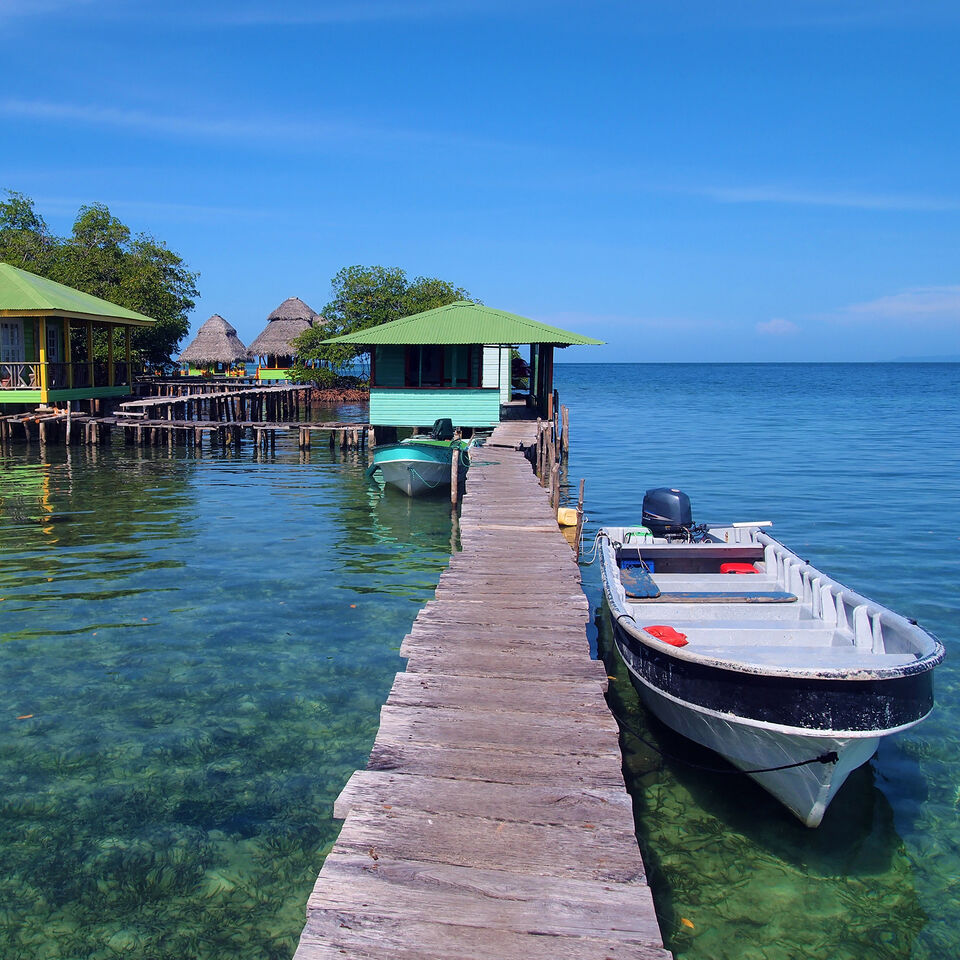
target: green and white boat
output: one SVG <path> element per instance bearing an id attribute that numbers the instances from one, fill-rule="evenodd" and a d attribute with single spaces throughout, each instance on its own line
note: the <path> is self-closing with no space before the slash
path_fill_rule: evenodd
<path id="1" fill-rule="evenodd" d="M 414 497 L 450 487 L 453 459 L 457 458 L 459 477 L 464 477 L 469 464 L 468 449 L 470 442 L 454 438 L 450 420 L 438 420 L 429 436 L 414 436 L 398 443 L 377 447 L 374 452 L 374 460 L 367 472 L 368 478 L 379 472 L 384 483 L 392 485 L 409 496 Z"/>

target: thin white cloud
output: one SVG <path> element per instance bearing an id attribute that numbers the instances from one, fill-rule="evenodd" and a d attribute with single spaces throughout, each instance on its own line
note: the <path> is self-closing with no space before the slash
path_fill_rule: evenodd
<path id="1" fill-rule="evenodd" d="M 787 319 L 777 317 L 768 321 L 758 322 L 755 326 L 756 331 L 761 335 L 778 336 L 789 336 L 798 333 L 800 328 L 793 322 Z"/>
<path id="2" fill-rule="evenodd" d="M 119 128 L 155 134 L 220 139 L 242 139 L 271 140 L 275 138 L 307 138 L 315 140 L 348 134 L 356 135 L 360 130 L 320 122 L 244 121 L 222 118 L 199 118 L 180 115 L 168 115 L 140 110 L 9 98 L 0 101 L 0 116 L 42 121 L 71 122 L 86 126 Z"/>
<path id="3" fill-rule="evenodd" d="M 947 212 L 960 210 L 960 199 L 945 197 L 892 193 L 864 193 L 845 191 L 811 190 L 772 185 L 729 187 L 710 186 L 693 188 L 691 192 L 698 193 L 725 204 L 773 204 L 830 207 L 883 211 Z"/>
<path id="4" fill-rule="evenodd" d="M 934 324 L 960 324 L 960 285 L 915 287 L 896 294 L 880 297 L 873 300 L 848 306 L 838 315 L 841 320 L 880 321 L 895 323 Z"/>
<path id="5" fill-rule="evenodd" d="M 288 119 L 264 118 L 244 119 L 166 114 L 145 110 L 12 98 L 0 99 L 0 117 L 55 123 L 74 123 L 82 126 L 119 129 L 150 135 L 188 139 L 224 140 L 246 143 L 271 143 L 282 140 L 285 150 L 326 148 L 335 149 L 349 142 L 386 142 L 458 147 L 483 147 L 500 150 L 512 148 L 510 144 L 484 140 L 453 133 L 415 130 L 336 122 L 311 117 Z"/>

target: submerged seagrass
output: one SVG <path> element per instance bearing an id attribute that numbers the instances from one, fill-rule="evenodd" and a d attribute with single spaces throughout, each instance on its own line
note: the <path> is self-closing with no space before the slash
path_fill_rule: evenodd
<path id="1" fill-rule="evenodd" d="M 9 711 L 0 758 L 0 957 L 72 958 L 129 955 L 155 960 L 249 956 L 290 960 L 301 929 L 305 900 L 339 825 L 331 817 L 332 803 L 352 771 L 364 765 L 376 730 L 378 710 L 401 663 L 395 649 L 421 604 L 429 597 L 450 550 L 449 507 L 370 489 L 357 456 L 315 447 L 306 465 L 293 439 L 272 458 L 258 462 L 249 443 L 236 454 L 204 456 L 127 448 L 47 448 L 48 460 L 22 447 L 0 456 L 0 679 Z"/>

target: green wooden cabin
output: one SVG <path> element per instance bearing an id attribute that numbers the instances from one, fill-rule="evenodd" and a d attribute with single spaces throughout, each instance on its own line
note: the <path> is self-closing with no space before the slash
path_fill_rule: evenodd
<path id="1" fill-rule="evenodd" d="M 155 321 L 143 315 L 5 263 L 0 263 L 0 405 L 28 405 L 122 396 L 132 393 L 130 335 L 132 327 L 152 325 Z M 107 358 L 94 360 L 94 336 L 101 331 L 107 332 Z"/>
<path id="2" fill-rule="evenodd" d="M 375 426 L 424 427 L 441 418 L 450 418 L 456 426 L 489 428 L 498 424 L 511 405 L 532 409 L 535 414 L 548 416 L 552 411 L 554 349 L 575 345 L 598 345 L 603 342 L 479 304 L 462 301 L 325 341 L 362 347 L 370 351 L 370 423 Z M 515 349 L 529 345 L 529 365 L 515 363 Z"/>

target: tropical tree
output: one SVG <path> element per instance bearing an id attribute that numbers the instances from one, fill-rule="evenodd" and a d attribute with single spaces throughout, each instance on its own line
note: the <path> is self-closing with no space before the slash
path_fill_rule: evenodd
<path id="1" fill-rule="evenodd" d="M 144 234 L 131 235 L 131 229 L 111 214 L 107 206 L 97 203 L 80 207 L 69 237 L 54 236 L 28 196 L 7 190 L 7 200 L 0 200 L 0 260 L 149 316 L 158 322 L 153 326 L 133 329 L 132 349 L 138 360 L 154 365 L 169 363 L 189 329 L 188 314 L 195 304 L 197 274 L 190 271 L 180 256 L 151 236 Z M 107 348 L 104 334 L 95 345 L 98 354 Z"/>
<path id="2" fill-rule="evenodd" d="M 404 270 L 398 267 L 368 266 L 355 265 L 341 269 L 332 280 L 332 299 L 321 312 L 325 322 L 306 331 L 293 342 L 298 352 L 298 361 L 291 372 L 294 378 L 303 381 L 316 380 L 316 370 L 307 365 L 307 361 L 318 361 L 331 368 L 338 369 L 354 360 L 365 348 L 348 345 L 322 345 L 322 340 L 367 329 L 377 325 L 457 301 L 472 299 L 466 290 L 451 283 L 435 278 L 417 277 L 409 281 Z"/>

